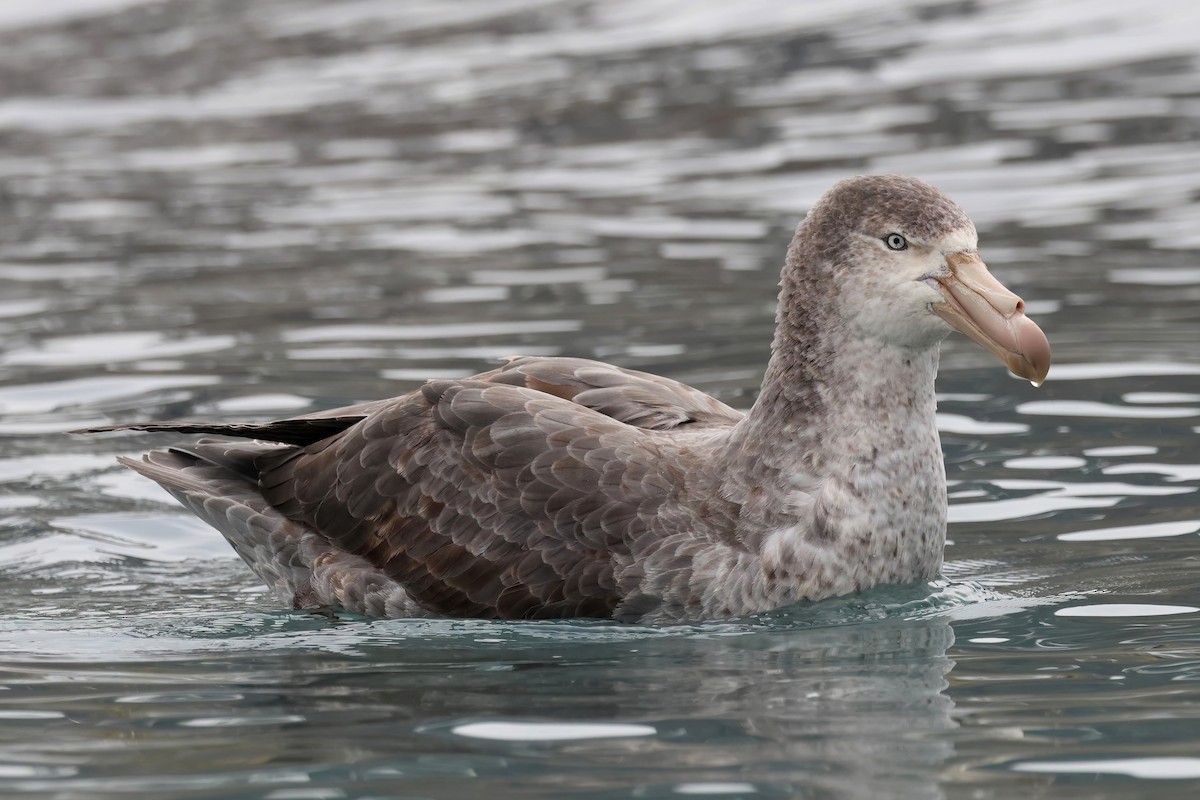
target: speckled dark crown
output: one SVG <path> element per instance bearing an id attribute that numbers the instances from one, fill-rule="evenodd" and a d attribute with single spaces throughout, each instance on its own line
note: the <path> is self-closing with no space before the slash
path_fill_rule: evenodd
<path id="1" fill-rule="evenodd" d="M 835 184 L 811 210 L 802 227 L 804 235 L 821 251 L 829 255 L 842 250 L 846 243 L 846 234 L 851 231 L 878 234 L 888 233 L 882 227 L 893 225 L 906 234 L 925 239 L 936 238 L 949 232 L 971 226 L 971 221 L 962 209 L 939 190 L 917 179 L 901 175 L 874 175 L 850 178 Z"/>

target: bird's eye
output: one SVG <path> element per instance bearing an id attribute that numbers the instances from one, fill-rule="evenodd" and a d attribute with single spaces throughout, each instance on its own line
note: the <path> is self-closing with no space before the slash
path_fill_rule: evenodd
<path id="1" fill-rule="evenodd" d="M 908 243 L 904 236 L 897 233 L 891 233 L 884 237 L 884 241 L 887 247 L 894 251 L 901 251 L 907 249 Z"/>

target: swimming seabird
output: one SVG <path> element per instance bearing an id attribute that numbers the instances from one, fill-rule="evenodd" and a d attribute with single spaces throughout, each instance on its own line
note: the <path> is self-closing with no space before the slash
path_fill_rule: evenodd
<path id="1" fill-rule="evenodd" d="M 522 357 L 470 378 L 434 380 L 400 397 L 262 424 L 163 422 L 89 429 L 219 434 L 240 440 L 204 439 L 120 462 L 161 485 L 189 510 L 220 531 L 261 580 L 293 608 L 329 607 L 376 617 L 607 618 L 633 622 L 663 622 L 739 616 L 893 583 L 931 580 L 942 566 L 947 508 L 945 473 L 935 419 L 934 383 L 940 342 L 956 328 L 999 357 L 1013 373 L 1039 385 L 1049 372 L 1050 348 L 1044 333 L 1024 315 L 1024 302 L 991 276 L 977 251 L 977 232 L 967 215 L 940 191 L 909 176 L 867 176 L 841 181 L 825 194 L 796 229 L 783 266 L 774 340 L 758 400 L 745 414 L 673 380 L 585 359 Z"/>

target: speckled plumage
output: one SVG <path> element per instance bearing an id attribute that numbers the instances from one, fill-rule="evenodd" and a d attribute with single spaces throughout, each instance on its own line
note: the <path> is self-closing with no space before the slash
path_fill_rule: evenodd
<path id="1" fill-rule="evenodd" d="M 909 177 L 879 176 L 846 180 L 829 191 L 798 228 L 783 268 L 776 334 L 760 397 L 747 415 L 674 381 L 581 359 L 523 357 L 470 379 L 433 381 L 399 398 L 262 425 L 163 423 L 122 427 L 242 436 L 257 442 L 202 441 L 123 462 L 157 482 L 224 535 L 263 581 L 294 607 L 332 606 L 375 616 L 465 616 L 498 618 L 609 617 L 638 623 L 741 615 L 895 582 L 929 580 L 941 567 L 946 515 L 945 477 L 934 417 L 938 343 L 951 328 L 929 310 L 935 296 L 928 276 L 909 273 L 942 252 L 974 252 L 974 228 L 961 210 L 937 190 Z M 931 253 L 900 261 L 879 242 L 898 230 Z"/>

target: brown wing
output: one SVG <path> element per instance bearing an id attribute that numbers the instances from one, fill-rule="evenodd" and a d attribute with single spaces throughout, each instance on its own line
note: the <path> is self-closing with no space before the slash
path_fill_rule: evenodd
<path id="1" fill-rule="evenodd" d="M 476 376 L 477 380 L 521 386 L 554 395 L 592 409 L 628 425 L 653 430 L 670 430 L 685 425 L 693 428 L 731 425 L 743 419 L 742 413 L 687 385 L 651 374 L 622 368 L 596 361 L 572 358 L 517 357 L 498 369 Z"/>
<path id="2" fill-rule="evenodd" d="M 284 454 L 265 456 L 258 464 L 263 497 L 286 516 L 309 525 L 338 548 L 363 557 L 404 586 L 413 599 L 432 612 L 449 615 L 509 618 L 610 616 L 622 598 L 614 573 L 614 562 L 627 561 L 631 543 L 648 532 L 657 510 L 675 488 L 654 466 L 662 460 L 653 436 L 591 410 L 530 388 L 471 380 L 434 382 L 379 409 L 341 435 Z"/>

